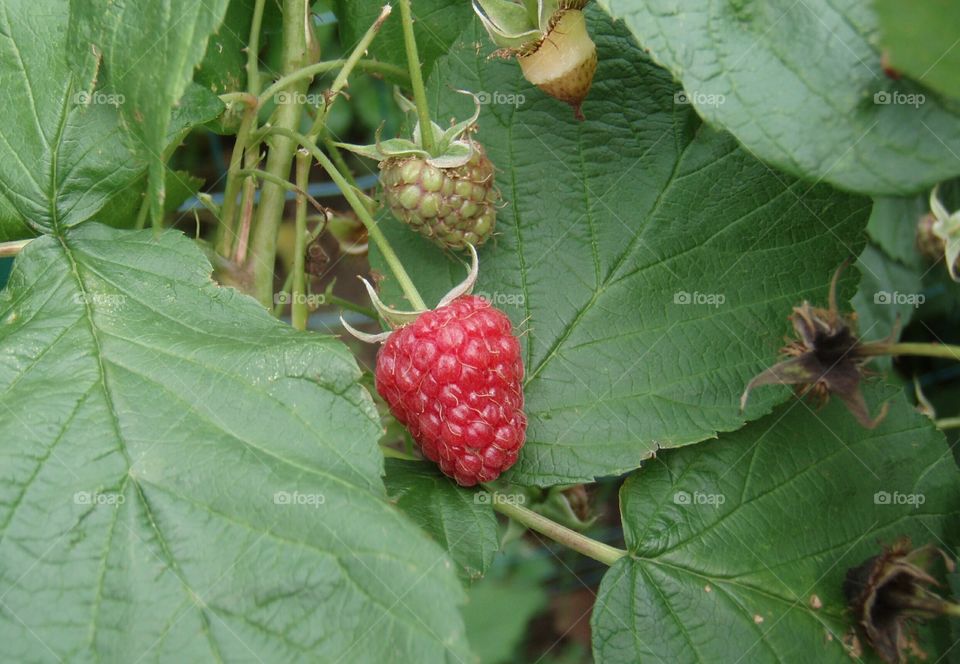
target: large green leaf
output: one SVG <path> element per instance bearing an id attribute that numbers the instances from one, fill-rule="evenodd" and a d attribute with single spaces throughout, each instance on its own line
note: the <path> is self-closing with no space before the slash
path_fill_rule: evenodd
<path id="1" fill-rule="evenodd" d="M 499 545 L 496 517 L 489 502 L 490 494 L 486 492 L 464 489 L 439 472 L 434 464 L 387 459 L 385 483 L 391 500 L 446 549 L 458 567 L 458 572 L 464 580 L 471 581 L 481 578 L 490 565 Z"/>
<path id="2" fill-rule="evenodd" d="M 627 481 L 621 492 L 622 517 L 629 556 L 617 562 L 603 578 L 592 618 L 595 658 L 605 663 L 685 662 L 850 662 L 841 642 L 851 623 L 841 590 L 845 572 L 905 534 L 918 545 L 930 542 L 949 551 L 957 535 L 960 477 L 942 435 L 898 395 L 885 422 L 872 432 L 861 428 L 838 401 L 819 413 L 795 401 L 769 417 L 709 445 L 668 452 Z M 927 643 L 928 652 L 942 653 L 948 645 Z M 867 391 L 871 403 L 881 398 L 878 388 Z"/>
<path id="3" fill-rule="evenodd" d="M 878 20 L 870 4 L 856 0 L 781 0 L 731 3 L 702 0 L 598 0 L 615 17 L 622 18 L 653 57 L 676 75 L 686 90 L 684 101 L 692 104 L 704 118 L 732 132 L 746 148 L 773 165 L 811 180 L 831 182 L 843 188 L 877 195 L 913 193 L 960 172 L 960 105 L 906 79 L 893 80 L 884 75 L 878 43 Z M 905 11 L 914 3 L 902 3 Z"/>
<path id="4" fill-rule="evenodd" d="M 510 479 L 540 485 L 582 481 L 633 469 L 658 449 L 700 441 L 761 415 L 786 396 L 787 390 L 758 390 L 745 417 L 739 410 L 739 397 L 750 378 L 772 362 L 788 328 L 787 314 L 804 299 L 826 301 L 827 283 L 844 258 L 858 254 L 870 201 L 809 185 L 775 172 L 738 147 L 730 136 L 702 125 L 689 107 L 676 107 L 670 75 L 653 65 L 633 43 L 627 31 L 596 9 L 588 15 L 601 57 L 596 81 L 585 108 L 586 122 L 576 122 L 570 109 L 524 82 L 515 63 L 487 59 L 491 47 L 476 25 L 450 55 L 439 62 L 429 88 L 437 117 L 468 117 L 471 101 L 454 90 L 463 88 L 487 95 L 477 134 L 498 169 L 497 183 L 508 203 L 499 213 L 497 236 L 481 250 L 478 289 L 506 311 L 523 334 L 529 426 L 526 445 Z M 465 274 L 463 266 L 391 219 L 383 228 L 431 304 Z M 403 305 L 394 279 L 381 282 L 388 301 Z M 374 264 L 387 276 L 389 268 L 374 251 Z M 852 272 L 843 291 L 852 296 Z"/>
<path id="5" fill-rule="evenodd" d="M 273 319 L 249 297 L 215 286 L 200 250 L 177 233 L 129 232 L 90 223 L 59 236 L 38 238 L 19 256 L 8 287 L 0 296 L 0 562 L 0 648 L 6 661 L 441 661 L 466 657 L 464 629 L 455 605 L 464 597 L 447 555 L 385 500 L 377 413 L 367 393 L 357 383 L 361 373 L 343 345 L 328 337 L 295 331 Z"/>
<path id="6" fill-rule="evenodd" d="M 881 44 L 889 50 L 890 63 L 907 76 L 933 89 L 956 98 L 960 98 L 960 51 L 957 47 L 957 27 L 960 23 L 960 5 L 952 0 L 914 0 L 908 3 L 897 0 L 874 0 L 882 33 Z"/>
<path id="7" fill-rule="evenodd" d="M 204 56 L 209 36 L 220 26 L 230 0 L 168 0 L 164 3 L 106 0 L 72 0 L 70 7 L 70 52 L 77 58 L 76 71 L 86 71 L 90 68 L 88 54 L 94 53 L 97 58 L 97 76 L 109 93 L 117 96 L 121 113 L 129 130 L 141 140 L 148 157 L 151 214 L 156 221 L 161 218 L 165 193 L 165 160 L 163 155 L 174 108 L 182 98 L 193 78 L 193 70 Z"/>
<path id="8" fill-rule="evenodd" d="M 429 75 L 436 60 L 446 54 L 465 26 L 472 20 L 473 12 L 470 3 L 465 0 L 412 0 L 415 33 L 424 76 Z M 369 0 L 335 0 L 336 12 L 339 20 L 341 40 L 348 53 L 379 16 L 384 2 Z M 370 49 L 371 54 L 378 59 L 391 63 L 406 69 L 407 65 L 400 12 L 396 6 L 391 16 L 384 24 Z"/>
<path id="9" fill-rule="evenodd" d="M 26 236 L 27 226 L 34 234 L 72 226 L 91 217 L 142 173 L 145 164 L 131 149 L 116 106 L 108 102 L 118 100 L 104 93 L 92 94 L 73 78 L 66 55 L 65 43 L 68 35 L 68 19 L 64 4 L 55 0 L 6 0 L 0 8 L 0 87 L 6 100 L 4 118 L 0 126 L 0 194 L 7 198 L 15 214 L 0 214 L 0 236 L 9 239 Z"/>

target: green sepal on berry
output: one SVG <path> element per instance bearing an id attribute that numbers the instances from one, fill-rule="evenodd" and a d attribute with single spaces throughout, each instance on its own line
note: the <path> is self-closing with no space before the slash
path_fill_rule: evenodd
<path id="1" fill-rule="evenodd" d="M 359 277 L 367 291 L 373 306 L 377 313 L 390 328 L 390 331 L 377 334 L 369 334 L 358 331 L 347 323 L 341 316 L 340 320 L 345 329 L 354 337 L 368 343 L 381 343 L 388 339 L 394 329 L 400 328 L 413 322 L 428 309 L 417 309 L 410 311 L 401 311 L 394 309 L 382 302 L 373 286 L 364 277 Z M 471 256 L 471 264 L 466 278 L 445 294 L 437 304 L 437 308 L 444 307 L 463 295 L 468 295 L 472 293 L 479 274 L 479 258 L 473 245 L 467 246 Z"/>
<path id="2" fill-rule="evenodd" d="M 337 144 L 355 153 L 379 161 L 385 201 L 395 217 L 443 248 L 457 250 L 482 245 L 494 232 L 497 208 L 502 198 L 495 186 L 495 169 L 482 147 L 472 136 L 480 110 L 479 100 L 469 92 L 461 91 L 474 97 L 475 111 L 470 118 L 444 129 L 433 121 L 426 130 L 432 132 L 432 151 L 425 148 L 420 122 L 415 123 L 412 139 L 396 138 L 381 141 L 378 131 L 376 144 L 363 146 L 348 144 Z M 408 99 L 397 96 L 402 108 L 409 113 L 413 108 Z"/>
<path id="3" fill-rule="evenodd" d="M 502 49 L 494 55 L 517 58 L 525 78 L 549 95 L 571 105 L 578 119 L 583 120 L 581 104 L 588 93 L 597 67 L 596 46 L 587 32 L 585 19 L 582 10 L 589 0 L 473 0 L 473 8 L 494 43 Z"/>
<path id="4" fill-rule="evenodd" d="M 466 91 L 459 91 L 474 98 L 475 110 L 472 116 L 467 120 L 457 123 L 446 129 L 434 122 L 430 122 L 430 129 L 435 147 L 432 153 L 424 147 L 421 135 L 422 129 L 418 120 L 414 125 L 412 139 L 398 138 L 382 140 L 378 129 L 375 144 L 366 146 L 342 143 L 337 145 L 360 155 L 380 161 L 396 158 L 419 157 L 432 166 L 440 168 L 453 168 L 465 165 L 471 159 L 476 143 L 470 137 L 470 133 L 475 125 L 480 113 L 480 104 L 477 97 Z M 415 108 L 411 102 L 400 94 L 396 94 L 395 99 L 405 112 L 415 119 Z"/>
<path id="5" fill-rule="evenodd" d="M 933 238 L 941 243 L 943 255 L 951 278 L 955 281 L 960 281 L 960 211 L 949 213 L 938 197 L 938 186 L 932 190 L 930 197 L 930 204 L 931 212 L 935 220 L 930 227 Z"/>

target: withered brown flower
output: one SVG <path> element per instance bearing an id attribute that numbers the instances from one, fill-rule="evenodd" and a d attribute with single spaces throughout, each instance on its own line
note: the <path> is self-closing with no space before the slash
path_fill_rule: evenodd
<path id="1" fill-rule="evenodd" d="M 837 305 L 836 291 L 838 280 L 845 265 L 837 270 L 831 282 L 828 309 L 814 307 L 805 301 L 793 310 L 790 320 L 798 338 L 789 341 L 781 351 L 785 359 L 754 377 L 747 386 L 741 398 L 741 410 L 745 408 L 751 391 L 758 386 L 778 384 L 795 386 L 798 396 L 811 396 L 823 405 L 831 394 L 837 395 L 863 427 L 872 429 L 885 417 L 887 408 L 885 403 L 876 418 L 871 418 L 860 387 L 860 380 L 867 373 L 863 365 L 871 359 L 857 336 L 854 315 L 841 315 Z"/>
<path id="2" fill-rule="evenodd" d="M 953 571 L 954 563 L 942 550 L 931 545 L 912 550 L 910 539 L 903 538 L 880 554 L 847 571 L 843 591 L 856 621 L 856 628 L 863 639 L 885 662 L 896 663 L 905 661 L 908 653 L 922 653 L 912 630 L 912 624 L 944 614 L 955 614 L 960 607 L 931 592 L 930 587 L 940 585 L 929 572 L 933 564 L 939 557 L 943 560 L 948 571 Z"/>

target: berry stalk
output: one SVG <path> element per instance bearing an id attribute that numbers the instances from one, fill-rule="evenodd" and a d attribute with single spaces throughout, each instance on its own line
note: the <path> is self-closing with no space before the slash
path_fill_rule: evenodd
<path id="1" fill-rule="evenodd" d="M 408 300 L 417 310 L 426 310 L 427 307 L 399 259 L 368 210 L 347 180 L 339 171 L 328 157 L 307 137 L 299 133 L 283 127 L 270 127 L 267 133 L 280 135 L 298 142 L 307 149 L 338 186 L 349 204 L 367 230 L 369 236 L 380 250 Z"/>
<path id="2" fill-rule="evenodd" d="M 305 266 L 306 243 L 308 234 L 306 222 L 307 212 L 307 197 L 306 190 L 308 186 L 309 174 L 311 163 L 310 155 L 305 150 L 301 149 L 296 152 L 296 183 L 299 190 L 296 201 L 295 224 L 295 251 L 294 256 L 291 310 L 291 323 L 293 328 L 301 331 L 306 329 L 308 314 L 305 297 L 306 283 L 304 270 Z"/>
<path id="3" fill-rule="evenodd" d="M 300 81 L 312 79 L 318 75 L 327 73 L 346 66 L 348 62 L 347 58 L 319 62 L 305 66 L 281 77 L 261 93 L 258 98 L 260 105 L 264 104 L 280 91 L 287 89 L 291 85 Z M 387 75 L 404 79 L 408 74 L 398 67 L 390 64 L 367 59 L 360 59 L 354 65 L 355 69 L 372 73 Z"/>
<path id="4" fill-rule="evenodd" d="M 392 12 L 392 8 L 388 3 L 382 9 L 378 17 L 356 45 L 335 79 L 331 87 L 325 96 L 325 102 L 317 112 L 314 122 L 308 134 L 312 137 L 318 136 L 325 126 L 327 117 L 340 92 L 347 84 L 348 79 L 354 68 L 367 51 L 373 40 L 379 32 L 383 24 Z"/>
<path id="5" fill-rule="evenodd" d="M 247 88 L 251 95 L 258 95 L 260 88 L 259 61 L 260 41 L 260 35 L 265 5 L 265 0 L 255 0 L 254 9 L 251 22 L 251 28 L 246 51 L 247 51 L 246 73 L 247 75 Z"/>
<path id="6" fill-rule="evenodd" d="M 503 500 L 506 496 L 487 487 L 491 495 L 491 502 L 494 509 L 516 522 L 549 538 L 558 543 L 606 565 L 611 566 L 620 559 L 628 555 L 627 551 L 614 547 L 585 536 L 527 508 L 513 504 L 511 501 Z M 380 446 L 385 457 L 413 461 L 421 461 L 418 457 L 393 448 Z"/>
<path id="7" fill-rule="evenodd" d="M 492 502 L 495 510 L 521 524 L 569 548 L 606 565 L 611 566 L 620 559 L 628 555 L 627 551 L 614 547 L 585 536 L 533 511 L 521 506 L 498 500 L 495 493 Z"/>
<path id="8" fill-rule="evenodd" d="M 283 178 L 259 169 L 239 169 L 238 174 L 244 177 L 256 177 L 275 184 L 298 195 L 303 195 L 305 198 L 318 213 L 322 215 L 326 214 L 326 209 L 312 196 L 307 193 L 306 190 Z"/>
<path id="9" fill-rule="evenodd" d="M 236 237 L 236 213 L 241 181 L 239 172 L 243 167 L 243 160 L 251 133 L 255 128 L 259 104 L 257 98 L 251 94 L 245 94 L 240 99 L 246 106 L 240 126 L 237 133 L 228 171 L 223 203 L 220 218 L 216 233 L 215 246 L 220 255 L 228 258 L 232 255 Z"/>
<path id="10" fill-rule="evenodd" d="M 861 351 L 863 355 L 873 356 L 896 355 L 930 357 L 950 359 L 960 361 L 960 346 L 944 344 L 920 343 L 869 343 L 861 345 Z"/>
<path id="11" fill-rule="evenodd" d="M 412 90 L 421 128 L 423 146 L 426 151 L 433 155 L 435 149 L 434 138 L 430 130 L 431 122 L 414 31 L 410 0 L 400 0 L 400 6 L 406 52 Z"/>

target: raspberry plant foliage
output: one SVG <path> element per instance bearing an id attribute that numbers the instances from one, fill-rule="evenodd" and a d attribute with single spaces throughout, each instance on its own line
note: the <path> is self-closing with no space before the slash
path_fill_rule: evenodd
<path id="1" fill-rule="evenodd" d="M 490 160 L 518 176 L 501 189 L 510 206 L 499 214 L 496 250 L 484 255 L 476 292 L 504 297 L 506 310 L 525 323 L 526 400 L 529 425 L 525 450 L 511 476 L 518 481 L 542 485 L 589 480 L 635 468 L 659 448 L 685 445 L 743 425 L 738 398 L 748 380 L 771 362 L 790 328 L 785 316 L 791 306 L 826 291 L 808 281 L 811 268 L 825 285 L 843 257 L 861 246 L 861 230 L 870 210 L 869 200 L 796 180 L 771 170 L 725 135 L 699 122 L 690 106 L 675 106 L 671 77 L 634 48 L 628 32 L 595 9 L 588 9 L 589 26 L 599 48 L 600 63 L 594 89 L 583 105 L 586 123 L 569 122 L 567 107 L 539 96 L 517 77 L 516 64 L 486 58 L 484 30 L 477 25 L 447 57 L 438 62 L 429 86 L 443 115 L 463 114 L 464 103 L 448 86 L 522 91 L 532 101 L 520 109 L 505 105 L 485 105 L 478 122 L 502 131 L 483 131 Z M 396 250 L 434 277 L 426 282 L 427 299 L 436 300 L 461 277 L 455 262 L 394 225 L 384 225 Z M 787 395 L 756 393 L 746 416 L 755 418 Z M 722 292 L 724 306 L 692 299 Z M 389 279 L 382 284 L 390 302 L 401 294 Z"/>
<path id="2" fill-rule="evenodd" d="M 883 56 L 887 35 L 881 32 L 881 16 L 889 15 L 891 2 L 864 3 L 854 0 L 802 2 L 738 3 L 730 8 L 704 0 L 692 1 L 683 13 L 674 11 L 674 3 L 663 0 L 598 0 L 611 15 L 624 21 L 657 61 L 682 81 L 688 99 L 705 119 L 727 130 L 754 153 L 788 172 L 833 183 L 840 188 L 879 196 L 914 194 L 954 175 L 960 137 L 956 91 L 948 97 L 929 87 L 945 74 L 937 66 L 950 52 L 938 48 L 936 57 L 923 59 L 924 67 L 911 75 L 893 79 L 884 73 Z M 915 43 L 929 43 L 929 24 L 951 25 L 946 4 L 930 2 L 923 12 L 933 13 L 938 19 L 917 16 Z M 770 98 L 770 90 L 777 90 L 775 103 L 761 103 L 760 97 Z M 894 40 L 892 54 L 900 53 Z"/>
<path id="3" fill-rule="evenodd" d="M 933 185 L 958 175 L 951 57 L 936 65 L 929 90 L 922 78 L 930 47 L 893 30 L 889 36 L 899 81 L 879 74 L 889 5 L 741 3 L 730 6 L 611 0 L 575 4 L 597 49 L 597 70 L 578 121 L 567 106 L 526 80 L 519 62 L 489 57 L 497 48 L 467 0 L 401 0 L 397 3 L 223 0 L 201 3 L 110 3 L 97 0 L 9 0 L 0 12 L 0 88 L 9 99 L 0 132 L 0 257 L 17 256 L 0 298 L 0 656 L 4 661 L 451 662 L 558 659 L 596 662 L 879 661 L 843 604 L 843 575 L 902 536 L 956 555 L 960 490 L 954 455 L 927 414 L 951 400 L 921 384 L 901 386 L 902 361 L 863 381 L 868 404 L 886 404 L 886 419 L 867 431 L 836 400 L 819 410 L 779 386 L 759 390 L 742 413 L 739 398 L 751 378 L 776 363 L 791 309 L 806 300 L 823 308 L 830 277 L 845 260 L 859 259 L 838 284 L 841 309 L 853 300 L 861 333 L 889 354 L 960 359 L 956 346 L 900 340 L 902 325 L 927 323 L 927 309 L 877 296 L 936 286 L 941 310 L 960 301 L 946 264 L 929 263 L 913 246 L 917 217 L 930 211 Z M 496 458 L 502 476 L 472 475 L 461 486 L 442 473 L 468 470 L 419 453 L 409 418 L 392 416 L 376 388 L 376 361 L 334 322 L 342 314 L 368 334 L 416 335 L 416 318 L 482 297 L 507 316 L 528 425 L 516 460 Z M 462 281 L 465 242 L 448 252 L 396 223 L 364 163 L 340 150 L 353 142 L 375 143 L 380 116 L 393 136 L 430 126 L 413 151 L 445 141 L 461 162 L 480 141 L 498 194 L 497 224 L 480 248 L 474 296 L 450 289 Z M 567 589 L 584 585 L 576 611 L 591 632 L 576 638 L 573 619 L 545 647 L 527 625 L 560 624 Z M 937 659 L 954 646 L 949 623 L 934 620 L 910 636 Z M 920 109 L 874 105 L 867 95 L 874 87 L 930 96 Z M 224 177 L 210 175 L 209 130 L 227 134 Z M 368 294 L 343 284 L 363 271 L 388 307 L 371 310 Z M 941 183 L 942 218 L 960 208 L 955 181 Z M 414 104 L 417 119 L 403 128 L 393 86 Z M 797 48 L 775 52 L 780 29 L 819 50 Z M 194 213 L 173 212 L 191 194 Z M 552 3 L 510 0 L 527 10 Z"/>
<path id="4" fill-rule="evenodd" d="M 907 535 L 921 542 L 946 536 L 952 517 L 958 471 L 938 432 L 924 418 L 906 409 L 898 396 L 890 419 L 868 433 L 857 425 L 839 401 L 817 413 L 795 403 L 784 405 L 752 427 L 720 437 L 710 455 L 697 454 L 697 448 L 687 448 L 629 478 L 620 491 L 627 547 L 637 558 L 618 561 L 603 579 L 592 618 L 596 661 L 626 662 L 667 660 L 695 661 L 705 653 L 718 661 L 780 662 L 787 661 L 850 662 L 844 643 L 849 620 L 841 590 L 845 572 L 876 553 L 876 543 Z M 894 492 L 926 496 L 923 504 L 888 505 L 874 500 L 877 493 Z M 838 447 L 835 436 L 853 443 Z M 816 537 L 797 536 L 817 530 Z M 869 395 L 879 400 L 879 389 Z"/>

